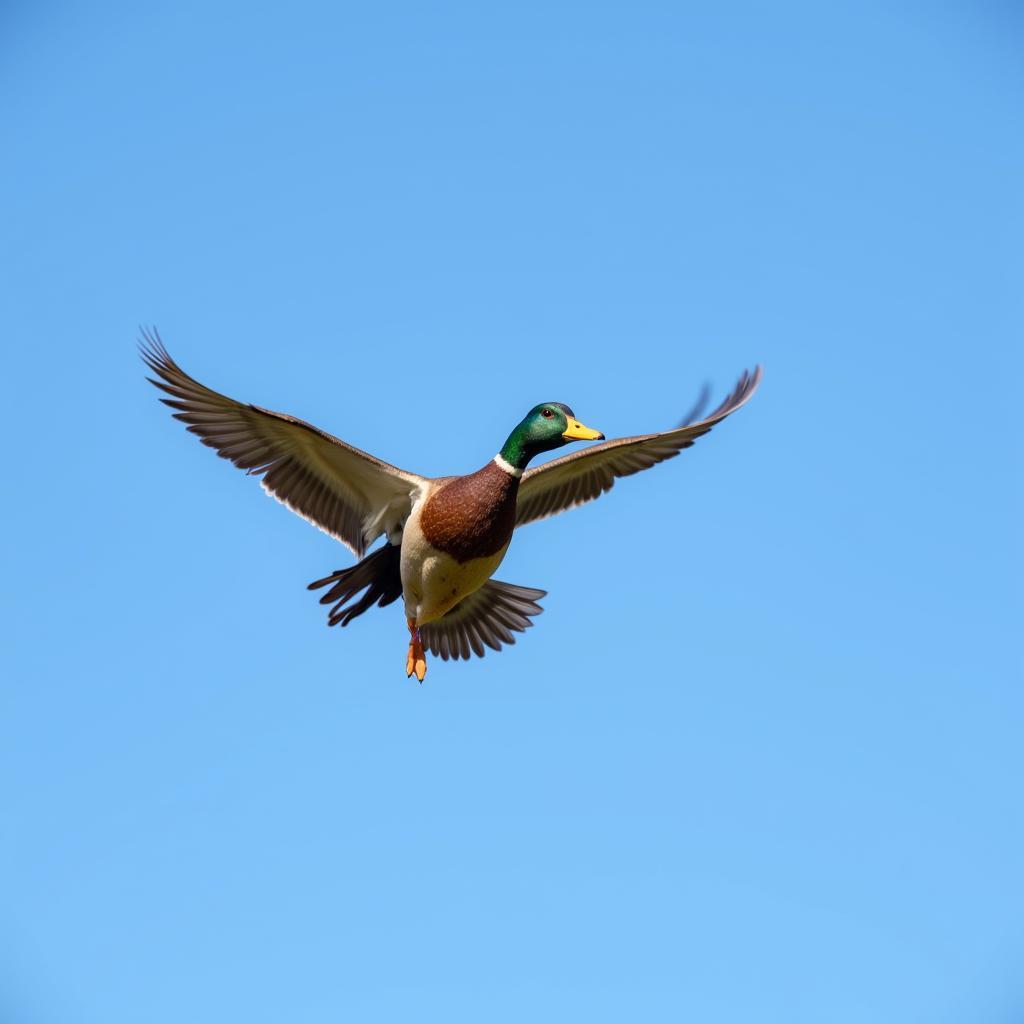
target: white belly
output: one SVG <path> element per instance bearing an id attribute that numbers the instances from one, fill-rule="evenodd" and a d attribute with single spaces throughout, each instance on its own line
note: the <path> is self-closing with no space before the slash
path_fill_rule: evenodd
<path id="1" fill-rule="evenodd" d="M 503 560 L 508 544 L 494 555 L 461 563 L 430 545 L 419 526 L 421 504 L 414 508 L 404 526 L 401 549 L 401 575 L 406 615 L 418 625 L 437 619 L 486 582 Z"/>

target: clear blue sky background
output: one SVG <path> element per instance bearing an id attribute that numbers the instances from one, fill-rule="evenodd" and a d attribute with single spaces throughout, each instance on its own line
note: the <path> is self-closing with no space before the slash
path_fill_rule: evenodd
<path id="1" fill-rule="evenodd" d="M 6 3 L 0 22 L 5 531 L 0 758 L 0 1019 L 17 1024 L 400 1021 L 1013 1022 L 1024 1019 L 1020 436 L 1024 19 L 1011 3 L 549 4 L 120 3 Z M 239 398 L 298 414 L 401 466 L 431 474 L 479 467 L 531 404 L 558 399 L 611 436 L 672 426 L 707 378 L 722 393 L 744 366 L 765 363 L 764 388 L 747 408 L 676 461 L 624 482 L 598 503 L 520 533 L 499 576 L 550 590 L 545 614 L 515 648 L 465 666 L 436 663 L 422 688 L 403 677 L 406 636 L 398 605 L 335 632 L 304 584 L 352 559 L 183 432 L 144 383 L 134 347 L 136 323 L 157 323 L 174 355 L 201 380 Z"/>

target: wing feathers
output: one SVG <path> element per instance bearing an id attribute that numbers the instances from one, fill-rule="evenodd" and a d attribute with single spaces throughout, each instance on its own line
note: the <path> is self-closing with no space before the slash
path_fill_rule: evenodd
<path id="1" fill-rule="evenodd" d="M 172 359 L 157 334 L 144 331 L 139 353 L 155 377 L 146 378 L 168 396 L 160 401 L 177 411 L 171 414 L 206 445 L 250 475 L 262 475 L 261 487 L 278 501 L 351 548 L 359 557 L 383 531 L 380 525 L 368 529 L 367 523 L 380 523 L 386 510 L 393 509 L 395 516 L 403 521 L 424 478 L 401 470 L 355 448 L 301 420 L 252 405 L 240 403 L 207 388 L 184 372 Z"/>
<path id="2" fill-rule="evenodd" d="M 762 372 L 759 366 L 752 372 L 744 371 L 732 393 L 705 419 L 665 432 L 617 439 L 593 446 L 527 471 L 522 477 L 517 504 L 517 526 L 549 517 L 595 499 L 612 488 L 616 479 L 634 474 L 675 456 L 749 400 L 759 384 Z M 704 403 L 703 395 L 695 409 L 699 409 Z"/>

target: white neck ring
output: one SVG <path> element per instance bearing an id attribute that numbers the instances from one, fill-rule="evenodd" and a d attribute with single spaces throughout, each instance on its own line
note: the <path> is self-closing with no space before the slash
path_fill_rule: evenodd
<path id="1" fill-rule="evenodd" d="M 519 479 L 523 474 L 523 470 L 516 467 L 511 464 L 499 453 L 494 457 L 493 461 L 501 470 Z"/>

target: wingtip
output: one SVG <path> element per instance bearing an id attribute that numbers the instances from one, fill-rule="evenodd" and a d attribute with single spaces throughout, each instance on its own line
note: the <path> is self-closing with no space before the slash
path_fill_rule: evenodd
<path id="1" fill-rule="evenodd" d="M 738 404 L 742 404 L 753 394 L 760 384 L 763 374 L 763 365 L 757 362 L 752 369 L 744 369 L 739 381 L 735 390 L 735 396 L 740 400 Z"/>
<path id="2" fill-rule="evenodd" d="M 154 364 L 163 363 L 173 363 L 156 327 L 152 326 L 139 325 L 139 337 L 136 342 L 140 356 L 151 368 L 155 369 Z"/>

